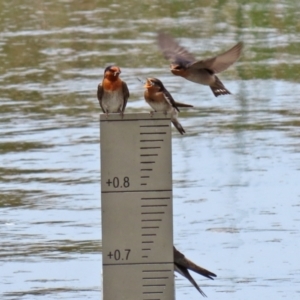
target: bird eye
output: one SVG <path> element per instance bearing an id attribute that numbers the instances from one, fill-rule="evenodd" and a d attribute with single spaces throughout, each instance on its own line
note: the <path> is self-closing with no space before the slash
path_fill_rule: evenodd
<path id="1" fill-rule="evenodd" d="M 156 84 L 152 81 L 150 81 L 151 86 L 154 86 Z"/>

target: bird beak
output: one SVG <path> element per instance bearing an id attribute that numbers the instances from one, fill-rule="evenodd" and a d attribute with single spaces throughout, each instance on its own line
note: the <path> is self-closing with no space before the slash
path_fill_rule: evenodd
<path id="1" fill-rule="evenodd" d="M 148 79 L 147 79 L 145 84 L 144 87 L 144 88 L 148 88 L 147 89 L 152 87 L 151 81 Z"/>
<path id="2" fill-rule="evenodd" d="M 170 66 L 170 70 L 174 70 L 175 69 L 176 71 L 176 66 L 178 65 L 172 64 Z"/>

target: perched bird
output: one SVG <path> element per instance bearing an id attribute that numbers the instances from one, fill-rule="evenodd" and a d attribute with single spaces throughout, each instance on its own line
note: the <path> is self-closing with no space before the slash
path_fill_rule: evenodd
<path id="1" fill-rule="evenodd" d="M 187 278 L 201 294 L 202 296 L 207 297 L 206 295 L 197 284 L 193 278 L 190 274 L 188 270 L 191 270 L 201 275 L 213 280 L 217 275 L 199 266 L 198 266 L 191 261 L 189 260 L 180 252 L 173 245 L 174 253 L 174 270 L 181 274 L 183 276 Z"/>
<path id="2" fill-rule="evenodd" d="M 216 97 L 220 95 L 230 94 L 218 77 L 215 74 L 222 72 L 232 65 L 240 56 L 243 45 L 242 41 L 227 51 L 214 57 L 201 60 L 196 60 L 195 57 L 184 48 L 179 45 L 172 37 L 164 33 L 159 33 L 157 38 L 159 46 L 163 53 L 164 57 L 171 62 L 170 68 L 172 73 L 177 76 L 180 76 L 190 81 L 209 86 Z"/>
<path id="3" fill-rule="evenodd" d="M 104 72 L 104 77 L 101 84 L 98 85 L 97 95 L 101 109 L 105 113 L 107 118 L 109 113 L 120 113 L 123 117 L 124 112 L 129 96 L 129 91 L 126 83 L 120 79 L 119 74 L 122 72 L 118 66 L 107 66 Z"/>
<path id="4" fill-rule="evenodd" d="M 146 101 L 154 110 L 154 112 L 162 112 L 166 114 L 170 113 L 171 117 L 171 121 L 176 128 L 180 134 L 186 133 L 182 126 L 179 122 L 177 118 L 178 114 L 180 111 L 178 107 L 194 107 L 191 105 L 176 102 L 160 80 L 156 78 L 147 78 L 146 83 L 144 86 L 146 89 L 144 93 L 144 97 Z M 151 111 L 151 116 L 153 113 Z"/>

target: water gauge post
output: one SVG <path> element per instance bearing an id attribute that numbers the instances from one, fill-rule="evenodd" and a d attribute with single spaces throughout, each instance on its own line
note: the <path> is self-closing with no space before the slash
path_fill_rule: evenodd
<path id="1" fill-rule="evenodd" d="M 101 157 L 101 202 L 102 224 L 103 286 L 103 300 L 119 300 L 123 299 L 142 300 L 174 300 L 173 232 L 172 209 L 172 169 L 171 128 L 170 117 L 156 112 L 152 117 L 147 113 L 139 113 L 137 114 L 125 114 L 123 118 L 118 114 L 100 115 Z"/>

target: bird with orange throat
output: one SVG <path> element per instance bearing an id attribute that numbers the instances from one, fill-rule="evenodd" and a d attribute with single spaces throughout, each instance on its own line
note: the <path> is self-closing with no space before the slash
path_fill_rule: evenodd
<path id="1" fill-rule="evenodd" d="M 101 83 L 98 85 L 97 96 L 102 111 L 106 114 L 106 118 L 108 118 L 109 113 L 119 113 L 123 117 L 129 96 L 130 96 L 128 88 L 126 83 L 120 79 L 119 75 L 121 74 L 121 69 L 117 66 L 107 66 L 104 72 L 104 77 Z"/>
<path id="2" fill-rule="evenodd" d="M 176 102 L 160 80 L 156 78 L 147 78 L 146 82 L 144 86 L 145 89 L 144 93 L 144 97 L 146 101 L 152 108 L 155 111 L 150 113 L 152 116 L 154 112 L 162 112 L 166 114 L 170 113 L 171 117 L 171 121 L 176 128 L 180 134 L 184 134 L 185 130 L 179 122 L 177 118 L 178 116 L 178 112 L 180 112 L 179 107 L 193 107 L 192 105 Z"/>

